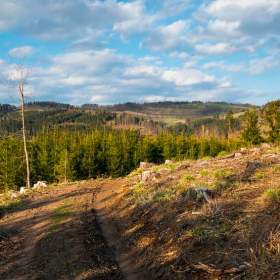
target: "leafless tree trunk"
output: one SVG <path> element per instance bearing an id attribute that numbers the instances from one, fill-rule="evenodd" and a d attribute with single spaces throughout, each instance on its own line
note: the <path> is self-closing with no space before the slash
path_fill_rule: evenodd
<path id="1" fill-rule="evenodd" d="M 26 170 L 26 187 L 29 188 L 30 188 L 30 173 L 29 158 L 28 154 L 26 137 L 25 120 L 25 108 L 24 83 L 25 82 L 21 81 L 20 80 L 18 88 L 20 97 L 21 99 L 21 108 L 22 126 L 22 130 L 24 149 L 25 154 Z"/>

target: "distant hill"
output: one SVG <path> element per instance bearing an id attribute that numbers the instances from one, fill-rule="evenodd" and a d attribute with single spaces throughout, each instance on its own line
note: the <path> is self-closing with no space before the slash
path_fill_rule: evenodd
<path id="1" fill-rule="evenodd" d="M 175 133 L 188 133 L 192 130 L 198 131 L 202 127 L 208 127 L 212 132 L 214 126 L 224 130 L 225 125 L 223 123 L 224 116 L 229 112 L 239 115 L 246 111 L 252 106 L 248 104 L 235 104 L 220 102 L 209 102 L 205 103 L 196 101 L 194 102 L 165 102 L 145 103 L 141 104 L 135 103 L 129 103 L 106 106 L 100 106 L 96 104 L 85 104 L 81 106 L 75 106 L 68 104 L 52 102 L 34 102 L 26 104 L 26 122 L 27 130 L 32 134 L 43 128 L 49 128 L 57 126 L 69 129 L 89 130 L 101 125 L 111 126 L 117 128 L 132 128 L 139 129 L 144 133 L 157 133 L 163 130 L 169 129 L 168 127 L 176 126 Z M 6 104 L 0 105 L 0 134 L 5 135 L 18 132 L 21 128 L 20 109 L 21 108 Z"/>
<path id="2" fill-rule="evenodd" d="M 103 107 L 108 110 L 118 112 L 126 112 L 142 114 L 150 117 L 155 120 L 160 120 L 169 124 L 173 124 L 177 122 L 185 122 L 186 119 L 195 120 L 203 118 L 207 118 L 215 116 L 221 114 L 225 114 L 230 111 L 234 113 L 239 113 L 247 110 L 253 105 L 247 104 L 238 104 L 222 102 L 208 102 L 204 103 L 199 101 L 195 101 L 191 102 L 158 102 L 138 104 L 136 103 L 128 103 L 109 106 Z"/>
<path id="3" fill-rule="evenodd" d="M 17 110 L 17 107 L 13 106 L 14 105 L 4 104 L 0 104 L 0 117 L 6 114 Z"/>

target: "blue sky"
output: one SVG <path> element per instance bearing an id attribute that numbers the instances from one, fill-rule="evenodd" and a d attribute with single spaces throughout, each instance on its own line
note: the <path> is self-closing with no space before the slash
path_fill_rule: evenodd
<path id="1" fill-rule="evenodd" d="M 26 92 L 28 101 L 43 100 L 50 100 L 75 104 L 91 103 L 108 104 L 126 102 L 140 102 L 174 100 L 192 100 L 242 102 L 257 104 L 262 104 L 272 99 L 280 98 L 279 84 L 280 64 L 280 0 L 136 0 L 132 1 L 102 0 L 1 0 L 0 17 L 0 103 L 17 103 L 16 80 L 21 67 L 28 69 Z"/>

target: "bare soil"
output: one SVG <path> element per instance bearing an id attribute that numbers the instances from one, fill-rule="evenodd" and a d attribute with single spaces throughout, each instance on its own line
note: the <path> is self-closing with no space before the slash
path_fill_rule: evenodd
<path id="1" fill-rule="evenodd" d="M 55 187 L 29 196 L 20 208 L 4 216 L 0 221 L 0 280 L 67 279 L 103 279 L 124 279 L 121 271 L 116 261 L 113 249 L 108 245 L 97 220 L 93 205 L 97 184 L 92 182 Z"/>
<path id="2" fill-rule="evenodd" d="M 280 279 L 280 182 L 280 157 L 279 148 L 267 150 L 248 151 L 237 158 L 230 156 L 219 159 L 181 162 L 174 165 L 156 166 L 157 178 L 143 186 L 140 182 L 139 174 L 144 170 L 139 170 L 125 178 L 106 180 L 94 180 L 54 187 L 29 195 L 20 207 L 0 219 L 0 280 L 62 279 L 133 280 L 160 279 L 223 280 L 276 280 Z M 215 195 L 211 202 L 185 199 L 184 192 L 191 186 L 203 186 L 212 187 L 216 185 Z M 274 198 L 266 195 L 269 190 L 275 190 Z"/>

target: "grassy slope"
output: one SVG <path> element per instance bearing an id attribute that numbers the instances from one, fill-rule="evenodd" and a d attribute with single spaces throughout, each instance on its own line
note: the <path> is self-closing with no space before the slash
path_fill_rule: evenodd
<path id="1" fill-rule="evenodd" d="M 252 150 L 238 158 L 218 159 L 195 161 L 157 166 L 151 169 L 159 174 L 156 180 L 147 185 L 139 184 L 139 175 L 143 170 L 135 171 L 124 181 L 129 190 L 125 198 L 116 203 L 115 213 L 115 219 L 126 220 L 125 224 L 119 224 L 126 243 L 137 248 L 139 253 L 137 259 L 138 265 L 151 273 L 151 279 L 233 279 L 237 276 L 241 279 L 280 279 L 280 218 L 279 214 L 280 204 L 280 157 L 279 148 Z M 190 186 L 197 187 L 201 186 L 207 187 L 215 191 L 214 199 L 209 203 L 192 199 L 187 196 L 188 190 Z"/>

